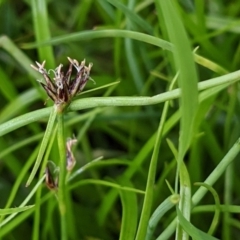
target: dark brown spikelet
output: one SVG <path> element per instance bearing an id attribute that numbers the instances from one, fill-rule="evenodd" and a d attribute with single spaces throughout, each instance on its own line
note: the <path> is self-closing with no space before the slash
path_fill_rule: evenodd
<path id="1" fill-rule="evenodd" d="M 75 96 L 81 92 L 84 88 L 87 82 L 90 78 L 90 73 L 92 66 L 91 62 L 87 67 L 85 64 L 85 60 L 82 61 L 81 64 L 76 60 L 68 57 L 69 63 L 70 61 L 69 68 L 65 74 L 62 70 L 63 65 L 61 64 L 54 70 L 51 69 L 47 71 L 44 67 L 45 65 L 45 61 L 41 64 L 36 61 L 36 66 L 32 65 L 30 66 L 43 75 L 45 82 L 40 81 L 40 83 L 46 92 L 49 97 L 53 100 L 56 105 L 64 104 L 68 105 Z M 73 66 L 76 70 L 75 76 L 72 76 L 72 70 Z M 52 80 L 50 76 L 50 71 L 55 74 Z"/>

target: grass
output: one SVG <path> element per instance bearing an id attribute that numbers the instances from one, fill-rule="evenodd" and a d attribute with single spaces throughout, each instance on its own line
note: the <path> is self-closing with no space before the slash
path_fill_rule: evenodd
<path id="1" fill-rule="evenodd" d="M 236 239 L 240 230 L 240 225 L 237 215 L 240 211 L 238 161 L 240 148 L 239 135 L 239 100 L 238 91 L 240 76 L 239 66 L 240 60 L 238 34 L 238 19 L 240 3 L 219 1 L 205 2 L 200 0 L 190 1 L 144 1 L 86 0 L 70 2 L 37 0 L 16 3 L 2 0 L 0 4 L 0 100 L 0 239 L 81 239 L 85 240 L 100 239 L 142 240 L 185 239 Z M 66 72 L 68 64 L 67 57 L 92 64 L 91 79 L 80 94 L 66 104 L 66 109 L 59 109 L 59 105 L 47 99 L 47 95 L 37 80 L 43 77 L 29 66 L 46 60 L 46 69 L 53 69 L 50 74 L 62 63 Z M 76 138 L 77 142 L 72 149 L 73 158 L 65 147 L 68 138 Z M 71 161 L 76 159 L 76 164 L 72 171 L 66 171 L 66 150 Z M 45 170 L 50 164 L 52 169 Z"/>

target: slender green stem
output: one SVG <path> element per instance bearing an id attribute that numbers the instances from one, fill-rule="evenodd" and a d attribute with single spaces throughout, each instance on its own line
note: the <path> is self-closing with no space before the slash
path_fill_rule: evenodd
<path id="1" fill-rule="evenodd" d="M 168 100 L 172 100 L 177 98 L 181 95 L 180 89 L 176 89 L 166 92 L 150 97 L 97 97 L 85 98 L 73 101 L 70 105 L 68 109 L 70 111 L 75 111 L 97 107 L 101 106 L 105 107 L 110 106 L 139 106 L 157 104 L 164 102 Z M 0 124 L 0 137 L 18 128 L 39 120 L 50 115 L 52 108 L 50 107 L 31 112 L 15 118 L 8 121 L 4 123 Z M 219 91 L 232 84 L 240 79 L 240 71 L 236 71 L 226 75 L 218 77 L 198 83 L 198 87 L 199 91 L 215 87 L 219 88 L 220 87 Z"/>
<path id="2" fill-rule="evenodd" d="M 159 149 L 161 144 L 161 140 L 164 127 L 168 111 L 169 105 L 169 101 L 166 101 L 163 109 L 157 132 L 154 148 L 149 168 L 148 177 L 146 187 L 146 191 L 141 215 L 137 233 L 136 238 L 136 240 L 145 239 L 146 237 L 148 224 L 150 216 L 152 203 L 153 199 L 153 193 L 156 174 L 157 165 L 158 161 Z M 177 78 L 178 74 L 177 74 L 175 78 L 172 82 L 169 88 L 172 89 Z"/>
<path id="3" fill-rule="evenodd" d="M 63 111 L 58 109 L 58 137 L 59 157 L 60 168 L 59 181 L 58 195 L 59 199 L 59 206 L 61 222 L 61 238 L 62 240 L 66 240 L 67 238 L 67 225 L 66 216 L 67 212 L 66 205 L 66 191 L 65 187 L 66 167 L 66 151 L 65 146 L 64 127 L 64 122 L 63 115 L 64 117 Z M 59 106 L 54 106 L 57 107 Z"/>
<path id="4" fill-rule="evenodd" d="M 49 140 L 53 131 L 54 126 L 55 122 L 56 116 L 57 113 L 55 108 L 53 108 L 50 115 L 47 126 L 39 151 L 35 164 L 31 173 L 27 181 L 26 186 L 29 186 L 36 174 L 39 167 L 41 163 L 46 149 L 49 142 Z"/>
<path id="5" fill-rule="evenodd" d="M 38 240 L 40 239 L 40 235 L 39 233 L 40 229 L 39 225 L 40 226 L 41 213 L 40 212 L 41 208 L 42 192 L 42 187 L 39 187 L 36 193 L 35 202 L 34 221 L 33 227 L 32 238 L 34 240 Z M 39 176 L 43 176 L 46 168 L 47 162 L 49 158 L 50 153 L 52 148 L 53 143 L 55 139 L 56 135 L 57 126 L 56 125 L 52 134 L 48 145 L 44 156 L 43 163 L 42 163 Z"/>
<path id="6" fill-rule="evenodd" d="M 164 108 L 157 133 L 156 140 L 156 142 L 151 160 L 148 174 L 148 178 L 146 188 L 146 192 L 144 200 L 143 207 L 137 234 L 136 239 L 136 240 L 145 239 L 147 231 L 148 222 L 150 217 L 150 213 L 152 204 L 153 193 L 155 178 L 157 163 L 159 150 L 163 128 L 165 121 L 169 105 L 169 101 L 167 101 L 164 106 Z"/>

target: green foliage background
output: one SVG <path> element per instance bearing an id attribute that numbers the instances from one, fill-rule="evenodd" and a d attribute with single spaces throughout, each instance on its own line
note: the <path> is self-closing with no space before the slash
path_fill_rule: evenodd
<path id="1" fill-rule="evenodd" d="M 239 113 L 240 108 L 238 91 L 240 75 L 239 69 L 240 59 L 239 28 L 240 2 L 217 0 L 208 1 L 122 0 L 83 0 L 79 1 L 49 0 L 14 1 L 0 0 L 0 7 L 0 239 L 84 239 L 88 240 L 99 239 L 109 240 L 116 239 L 186 239 L 190 236 L 195 239 L 236 239 L 239 234 L 240 191 L 239 187 Z M 41 167 L 27 189 L 25 185 L 32 170 L 46 128 L 52 105 L 36 80 L 41 78 L 29 65 L 46 60 L 46 69 L 55 69 L 61 62 L 67 70 L 68 56 L 80 62 L 84 59 L 94 64 L 90 75 L 95 82 L 89 81 L 83 93 L 73 101 L 64 117 L 64 139 L 75 136 L 78 141 L 73 150 L 77 162 L 70 181 L 66 185 L 66 224 L 62 223 L 56 195 L 41 183 L 46 162 L 51 159 L 58 167 L 62 151 L 58 148 L 55 125 L 52 130 Z M 180 223 L 176 225 L 176 215 Z M 194 182 L 202 182 L 195 186 Z"/>

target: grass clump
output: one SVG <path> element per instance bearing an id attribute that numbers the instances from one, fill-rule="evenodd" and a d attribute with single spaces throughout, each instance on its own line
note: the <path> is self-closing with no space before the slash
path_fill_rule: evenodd
<path id="1" fill-rule="evenodd" d="M 49 239 L 105 239 L 137 240 L 188 239 L 235 239 L 239 234 L 239 222 L 235 215 L 239 213 L 238 164 L 237 158 L 240 148 L 239 137 L 238 90 L 240 78 L 238 32 L 237 21 L 239 3 L 218 1 L 207 3 L 203 1 L 128 1 L 87 0 L 76 2 L 39 0 L 15 3 L 7 1 L 1 1 L 0 74 L 0 239 Z M 85 65 L 85 58 L 94 65 Z"/>

